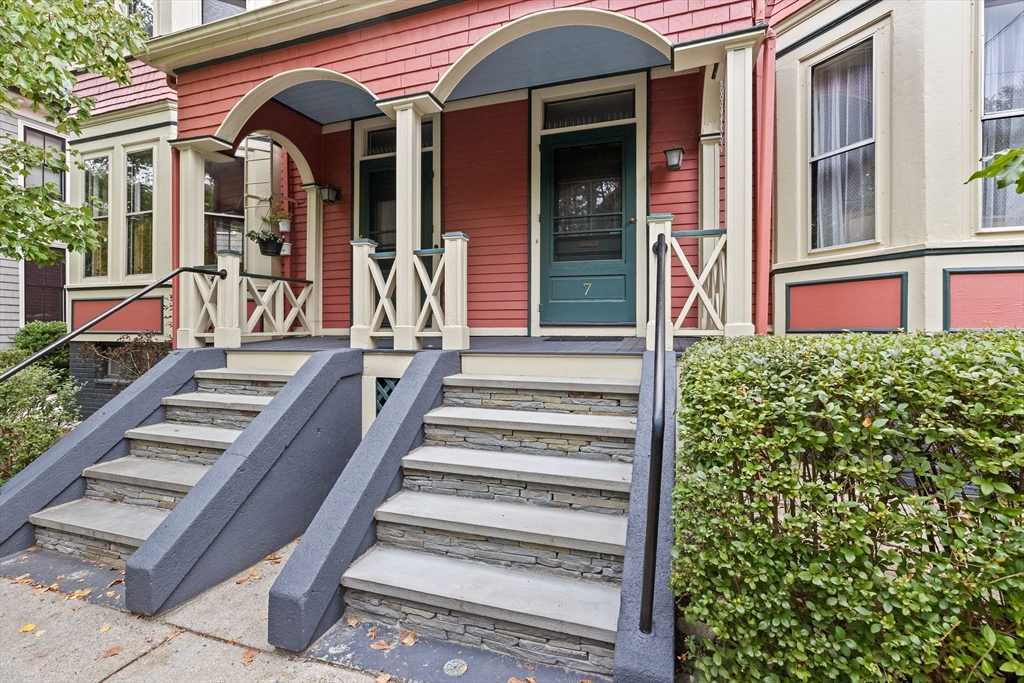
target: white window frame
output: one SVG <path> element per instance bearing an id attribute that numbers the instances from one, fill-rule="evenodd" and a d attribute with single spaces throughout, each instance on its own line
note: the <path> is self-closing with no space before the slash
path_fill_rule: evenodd
<path id="1" fill-rule="evenodd" d="M 984 137 L 983 128 L 986 121 L 1004 118 L 1024 117 L 1024 109 L 1011 110 L 992 114 L 986 114 L 984 101 L 985 79 L 985 0 L 979 0 L 976 12 L 977 29 L 974 33 L 977 41 L 977 46 L 974 52 L 976 56 L 976 65 L 975 106 L 977 107 L 975 144 L 976 152 L 973 156 L 975 160 L 972 171 L 981 170 L 985 164 L 979 160 L 984 153 Z M 973 196 L 976 206 L 974 213 L 976 222 L 976 233 L 983 234 L 1012 233 L 1024 231 L 1024 225 L 999 227 L 985 227 L 983 191 L 983 182 L 975 181 L 976 187 Z M 1013 188 L 1005 188 L 1004 192 L 1014 192 Z"/>
<path id="2" fill-rule="evenodd" d="M 882 243 L 880 232 L 880 219 L 881 203 L 879 199 L 880 169 L 882 165 L 879 160 L 879 131 L 881 111 L 880 106 L 879 59 L 880 55 L 879 42 L 876 38 L 877 26 L 868 31 L 859 32 L 827 50 L 804 62 L 806 89 L 806 162 L 804 166 L 806 198 L 806 254 L 810 256 L 835 251 L 877 246 Z M 814 202 L 813 165 L 818 161 L 871 144 L 875 146 L 875 176 L 874 238 L 825 247 L 814 247 L 814 221 L 813 212 Z M 815 68 L 844 53 L 870 41 L 872 48 L 872 88 L 873 126 L 871 138 L 818 156 L 813 155 L 814 118 L 813 109 L 813 73 Z"/>
<path id="3" fill-rule="evenodd" d="M 156 218 L 158 205 L 158 194 L 160 190 L 160 184 L 157 180 L 159 157 L 159 143 L 154 141 L 149 141 L 122 147 L 120 170 L 121 201 L 118 206 L 120 213 L 123 239 L 120 246 L 122 259 L 120 263 L 124 280 L 128 282 L 139 280 L 152 280 L 156 278 L 156 253 L 157 237 Z M 153 216 L 152 226 L 150 263 L 151 267 L 149 273 L 129 273 L 129 261 L 128 257 L 129 241 L 129 219 L 131 215 L 139 215 L 145 212 L 128 213 L 128 184 L 127 161 L 128 155 L 149 150 L 152 154 L 153 176 L 152 201 L 152 209 L 148 212 Z M 111 271 L 109 255 L 108 254 L 108 275 Z"/>

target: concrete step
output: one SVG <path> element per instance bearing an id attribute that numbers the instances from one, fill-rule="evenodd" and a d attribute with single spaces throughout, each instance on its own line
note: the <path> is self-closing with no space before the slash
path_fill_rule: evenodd
<path id="1" fill-rule="evenodd" d="M 289 369 L 272 369 L 230 368 L 225 368 L 197 371 L 194 375 L 198 385 L 198 392 L 223 393 L 238 395 L 275 395 L 293 375 L 294 371 Z"/>
<path id="2" fill-rule="evenodd" d="M 87 483 L 86 498 L 161 509 L 173 509 L 210 468 L 205 465 L 154 458 L 143 458 L 130 456 L 88 467 L 83 473 Z"/>
<path id="3" fill-rule="evenodd" d="M 450 406 L 462 406 L 505 409 L 523 411 L 543 411 L 563 413 L 635 416 L 637 411 L 639 386 L 637 381 L 622 379 L 606 379 L 457 374 L 444 379 L 444 404 Z"/>
<path id="4" fill-rule="evenodd" d="M 28 519 L 36 528 L 37 542 L 41 547 L 121 566 L 168 515 L 170 511 L 83 499 L 41 510 Z"/>
<path id="5" fill-rule="evenodd" d="M 206 391 L 173 395 L 163 399 L 162 404 L 167 407 L 167 422 L 204 425 L 235 429 L 244 429 L 267 405 L 274 397 L 266 395 L 217 393 Z"/>
<path id="6" fill-rule="evenodd" d="M 561 639 L 569 635 L 609 644 L 615 641 L 619 604 L 619 589 L 613 586 L 502 568 L 485 564 L 378 546 L 373 548 L 350 566 L 340 581 L 345 588 L 387 598 L 400 605 L 410 602 L 450 610 L 454 616 L 465 615 L 503 622 L 513 627 L 530 627 L 550 633 L 552 639 Z"/>
<path id="7" fill-rule="evenodd" d="M 243 430 L 164 422 L 128 430 L 125 435 L 130 442 L 130 456 L 187 461 L 210 465 L 234 442 Z"/>
<path id="8" fill-rule="evenodd" d="M 424 415 L 425 445 L 526 453 L 623 462 L 632 462 L 636 423 L 636 418 L 614 415 L 569 414 L 540 411 L 526 411 L 490 408 L 443 406 Z"/>
<path id="9" fill-rule="evenodd" d="M 626 520 L 624 516 L 605 515 L 587 512 L 519 505 L 488 500 L 481 500 L 403 491 L 377 507 L 376 520 L 452 532 L 456 534 L 481 536 L 511 540 L 557 549 L 572 549 L 623 556 L 626 533 Z"/>

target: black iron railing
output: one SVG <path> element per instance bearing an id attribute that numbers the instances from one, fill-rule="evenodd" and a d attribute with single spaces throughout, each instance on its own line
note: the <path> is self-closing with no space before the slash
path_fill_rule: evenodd
<path id="1" fill-rule="evenodd" d="M 652 633 L 652 625 L 661 493 L 661 484 L 665 423 L 665 256 L 667 246 L 664 234 L 660 234 L 652 248 L 656 256 L 657 264 L 656 275 L 655 348 L 653 403 L 649 460 L 649 477 L 640 616 L 640 630 L 646 634 Z"/>
<path id="2" fill-rule="evenodd" d="M 179 267 L 146 287 L 127 298 L 117 305 L 33 355 L 6 371 L 0 374 L 0 383 L 6 381 L 25 368 L 91 328 L 102 321 L 178 275 L 187 272 L 219 276 L 222 280 L 227 278 L 227 271 L 222 269 L 218 271 L 207 268 L 191 267 Z"/>

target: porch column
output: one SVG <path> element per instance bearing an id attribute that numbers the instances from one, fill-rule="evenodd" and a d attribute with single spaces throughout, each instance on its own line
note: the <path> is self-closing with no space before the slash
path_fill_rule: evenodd
<path id="1" fill-rule="evenodd" d="M 306 317 L 311 328 L 311 336 L 322 336 L 323 332 L 322 298 L 323 278 L 322 231 L 323 206 L 318 184 L 302 185 L 306 193 L 306 250 L 305 279 L 313 282 L 311 291 L 306 301 Z"/>
<path id="2" fill-rule="evenodd" d="M 672 225 L 674 218 L 674 214 L 656 214 L 648 217 L 649 235 L 648 257 L 650 264 L 648 268 L 649 282 L 648 290 L 649 294 L 649 318 L 647 326 L 647 349 L 652 351 L 655 347 L 656 299 L 657 289 L 657 263 L 656 254 L 653 248 L 657 242 L 659 235 L 665 235 L 666 249 L 664 253 L 665 265 L 664 299 L 665 307 L 665 348 L 671 350 L 673 346 L 674 332 L 674 323 L 672 312 L 671 264 L 674 257 L 671 242 Z"/>
<path id="3" fill-rule="evenodd" d="M 727 244 L 726 257 L 726 291 L 724 331 L 726 336 L 754 335 L 755 330 L 752 318 L 753 257 L 752 244 L 753 229 L 752 212 L 753 170 L 753 58 L 756 39 L 752 38 L 747 44 L 740 44 L 726 48 L 725 103 L 725 191 Z"/>
<path id="4" fill-rule="evenodd" d="M 420 288 L 413 261 L 413 252 L 419 245 L 421 210 L 421 127 L 423 115 L 441 111 L 441 105 L 430 95 L 419 95 L 378 102 L 378 107 L 396 121 L 396 256 L 393 267 L 395 271 L 395 295 L 396 319 L 394 330 L 394 349 L 411 350 L 421 348 L 422 340 L 416 336 L 416 321 L 420 300 Z"/>

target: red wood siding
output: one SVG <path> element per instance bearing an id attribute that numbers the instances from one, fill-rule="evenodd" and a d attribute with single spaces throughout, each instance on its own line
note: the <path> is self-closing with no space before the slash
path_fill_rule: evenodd
<path id="1" fill-rule="evenodd" d="M 323 205 L 323 324 L 324 328 L 349 328 L 351 318 L 351 249 L 350 242 L 352 238 L 352 131 L 344 131 L 323 136 L 322 143 L 325 166 L 323 174 L 316 177 L 319 183 L 333 185 L 341 190 L 340 199 L 336 203 Z"/>
<path id="2" fill-rule="evenodd" d="M 176 100 L 177 94 L 168 86 L 165 74 L 139 61 L 131 61 L 132 81 L 131 85 L 122 87 L 105 77 L 90 73 L 81 74 L 74 89 L 75 94 L 84 97 L 96 97 L 96 102 L 91 111 L 93 116 L 163 100 Z"/>
<path id="3" fill-rule="evenodd" d="M 898 275 L 878 278 L 815 283 L 802 285 L 796 284 L 789 287 L 788 331 L 795 332 L 857 330 L 894 330 L 902 327 L 902 280 Z"/>
<path id="4" fill-rule="evenodd" d="M 529 159 L 528 102 L 522 101 L 444 113 L 442 123 L 443 232 L 463 232 L 470 236 L 468 251 L 468 291 L 469 325 L 473 327 L 526 327 L 528 323 L 528 243 Z"/>
<path id="5" fill-rule="evenodd" d="M 646 23 L 674 43 L 751 26 L 751 4 L 749 0 L 587 0 L 579 3 L 551 0 L 479 0 L 451 5 L 324 38 L 189 71 L 178 76 L 179 114 L 179 136 L 184 137 L 214 133 L 231 107 L 257 84 L 280 72 L 303 67 L 322 67 L 348 74 L 368 86 L 379 98 L 430 90 L 450 65 L 478 40 L 504 24 L 525 15 L 542 10 L 573 5 L 613 10 Z"/>
<path id="6" fill-rule="evenodd" d="M 290 277 L 305 279 L 306 264 L 307 234 L 307 206 L 306 195 L 298 169 L 293 160 L 289 157 L 287 173 L 289 192 L 289 196 L 296 201 L 289 204 L 289 209 L 293 214 L 292 229 L 286 240 L 292 244 L 291 256 L 282 258 L 283 263 L 290 273 Z"/>
<path id="7" fill-rule="evenodd" d="M 1024 328 L 1024 271 L 1012 272 L 976 273 L 950 273 L 949 278 L 949 329 L 985 329 L 1002 327 Z"/>
<path id="8" fill-rule="evenodd" d="M 163 297 L 138 299 L 92 328 L 91 332 L 164 332 L 163 307 Z M 122 299 L 100 299 L 96 300 L 72 300 L 72 328 L 77 328 L 121 303 Z"/>
<path id="9" fill-rule="evenodd" d="M 649 162 L 650 210 L 651 214 L 670 213 L 675 214 L 673 231 L 697 229 L 699 220 L 698 208 L 699 190 L 698 171 L 702 89 L 702 73 L 689 74 L 650 81 L 650 139 Z M 672 279 L 673 323 L 693 288 L 675 254 L 669 254 L 672 265 Z M 684 148 L 682 167 L 679 171 L 668 171 L 663 150 L 679 146 Z M 697 264 L 698 240 L 682 240 L 680 244 L 692 264 Z M 685 327 L 695 327 L 697 323 L 697 308 L 695 304 L 684 322 Z"/>

